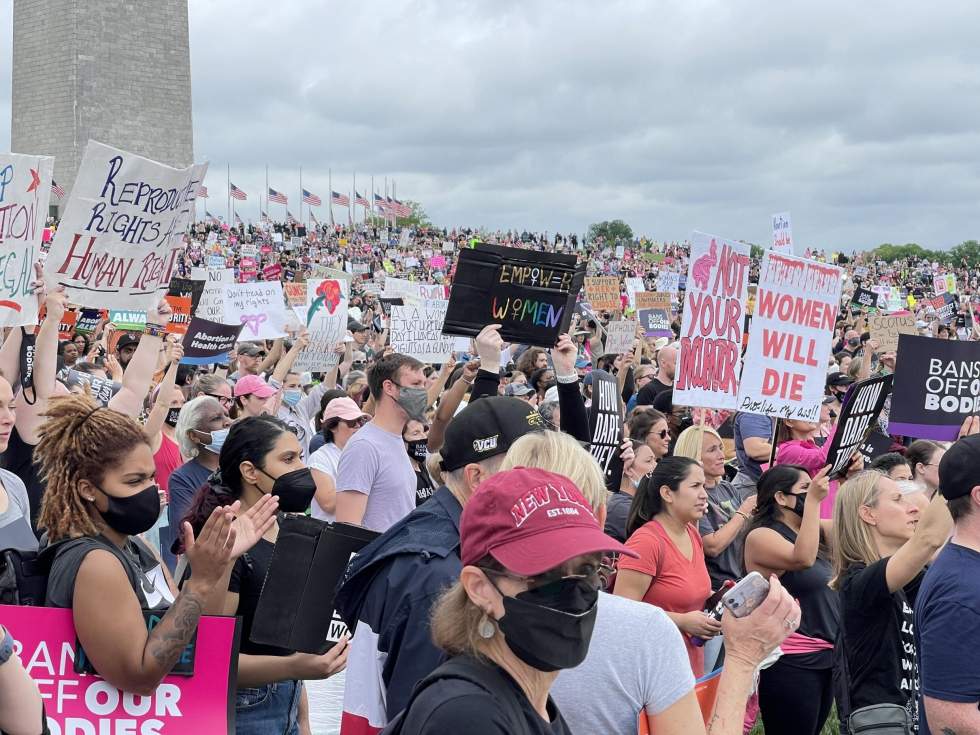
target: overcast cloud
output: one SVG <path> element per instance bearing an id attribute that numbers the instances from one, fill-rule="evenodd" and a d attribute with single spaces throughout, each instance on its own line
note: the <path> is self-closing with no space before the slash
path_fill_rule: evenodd
<path id="1" fill-rule="evenodd" d="M 241 214 L 255 217 L 268 163 L 271 185 L 289 194 L 291 211 L 298 214 L 299 165 L 307 188 L 328 199 L 327 167 L 331 168 L 334 189 L 349 193 L 354 170 L 360 190 L 395 178 L 399 198 L 420 200 L 437 224 L 581 232 L 594 220 L 622 218 L 639 233 L 679 240 L 695 229 L 763 243 L 769 238 L 769 214 L 790 210 L 797 244 L 848 250 L 909 241 L 940 248 L 978 237 L 980 190 L 980 6 L 975 3 L 644 2 L 389 0 L 379 3 L 325 3 L 320 0 L 190 0 L 196 157 L 211 161 L 209 209 L 224 213 L 226 167 L 230 162 L 232 182 L 250 194 Z M 0 44 L 0 148 L 10 148 L 10 40 Z M 11 3 L 0 0 L 0 38 L 11 39 Z"/>

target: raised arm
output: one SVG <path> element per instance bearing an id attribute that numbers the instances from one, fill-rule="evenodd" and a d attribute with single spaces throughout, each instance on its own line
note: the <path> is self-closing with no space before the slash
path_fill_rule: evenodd
<path id="1" fill-rule="evenodd" d="M 273 348 L 269 350 L 266 357 L 259 366 L 258 371 L 258 375 L 263 375 L 276 365 L 282 355 L 283 349 L 283 339 L 279 338 L 274 341 Z"/>
<path id="2" fill-rule="evenodd" d="M 146 435 L 150 438 L 151 448 L 155 453 L 160 447 L 163 426 L 169 410 L 170 395 L 175 386 L 175 382 L 180 360 L 183 356 L 183 348 L 181 343 L 167 342 L 166 349 L 166 354 L 169 361 L 169 365 L 159 386 L 157 397 L 149 414 L 144 429 Z"/>
<path id="3" fill-rule="evenodd" d="M 64 314 L 67 302 L 64 286 L 60 286 L 46 295 L 45 302 L 47 315 L 37 335 L 33 379 L 33 401 L 23 400 L 18 402 L 16 420 L 16 426 L 19 434 L 25 443 L 35 445 L 39 441 L 38 430 L 43 422 L 43 416 L 47 409 L 49 399 L 55 392 L 59 324 Z M 21 332 L 19 328 L 15 328 L 19 345 Z"/>
<path id="4" fill-rule="evenodd" d="M 163 341 L 162 331 L 169 321 L 172 311 L 168 303 L 161 299 L 155 310 L 147 313 L 147 328 L 159 333 L 155 336 L 148 333 L 143 334 L 122 378 L 122 387 L 109 402 L 109 408 L 134 418 L 139 415 L 143 402 L 150 388 L 158 362 L 159 351 Z"/>

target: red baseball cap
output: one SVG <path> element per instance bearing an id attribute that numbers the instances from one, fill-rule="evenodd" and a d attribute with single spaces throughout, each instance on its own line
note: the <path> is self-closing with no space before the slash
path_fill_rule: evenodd
<path id="1" fill-rule="evenodd" d="M 509 571 L 526 576 L 534 576 L 555 568 L 576 556 L 598 552 L 615 552 L 634 557 L 638 556 L 622 544 L 603 533 L 589 503 L 568 477 L 540 469 L 518 467 L 492 476 L 478 487 L 464 507 L 460 523 L 461 545 L 461 560 L 464 565 L 474 565 L 489 554 Z"/>

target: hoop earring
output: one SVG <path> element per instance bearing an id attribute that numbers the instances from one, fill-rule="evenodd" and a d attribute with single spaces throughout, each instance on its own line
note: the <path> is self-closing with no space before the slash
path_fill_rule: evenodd
<path id="1" fill-rule="evenodd" d="M 488 615 L 485 612 L 478 626 L 478 635 L 484 639 L 489 639 L 493 637 L 495 633 L 495 628 Z"/>

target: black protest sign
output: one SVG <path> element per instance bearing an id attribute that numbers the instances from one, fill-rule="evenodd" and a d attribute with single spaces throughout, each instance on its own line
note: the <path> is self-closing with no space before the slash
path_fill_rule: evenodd
<path id="1" fill-rule="evenodd" d="M 559 334 L 568 330 L 577 295 L 585 279 L 585 263 L 579 264 L 575 255 L 566 255 L 478 243 L 476 249 L 461 249 L 457 264 L 442 332 L 448 335 L 475 336 L 489 323 L 502 323 L 501 335 L 505 341 L 545 347 L 553 347 Z"/>
<path id="2" fill-rule="evenodd" d="M 75 332 L 81 334 L 87 334 L 92 333 L 97 329 L 102 316 L 102 311 L 98 309 L 81 309 L 76 322 L 75 328 Z"/>
<path id="3" fill-rule="evenodd" d="M 957 301 L 954 295 L 947 292 L 940 295 L 928 301 L 936 311 L 936 316 L 943 324 L 949 324 L 956 313 L 957 309 Z"/>
<path id="4" fill-rule="evenodd" d="M 589 421 L 589 430 L 591 439 L 590 450 L 603 471 L 607 489 L 612 492 L 619 491 L 623 468 L 620 447 L 623 441 L 623 419 L 621 396 L 617 378 L 602 370 L 593 370 L 590 374 L 592 378 L 592 400 Z"/>
<path id="5" fill-rule="evenodd" d="M 379 301 L 384 315 L 388 319 L 391 315 L 391 306 L 404 306 L 404 301 L 402 297 L 379 297 Z"/>
<path id="6" fill-rule="evenodd" d="M 100 378 L 91 374 L 69 369 L 63 381 L 70 391 L 74 388 L 82 388 L 84 393 L 86 389 L 91 394 L 91 398 L 103 406 L 108 406 L 109 402 L 121 388 L 122 384 L 108 379 Z"/>
<path id="7" fill-rule="evenodd" d="M 199 302 L 203 294 L 205 286 L 205 281 L 174 277 L 170 280 L 168 295 L 178 297 L 191 298 L 191 314 L 196 313 Z"/>
<path id="8" fill-rule="evenodd" d="M 877 430 L 873 430 L 859 446 L 858 450 L 862 455 L 867 466 L 877 457 L 887 453 L 891 450 L 892 442 L 891 438 Z"/>
<path id="9" fill-rule="evenodd" d="M 896 363 L 894 394 L 889 414 L 889 434 L 943 441 L 954 441 L 964 420 L 980 411 L 980 342 L 947 340 L 903 334 L 899 338 L 900 359 Z"/>
<path id="10" fill-rule="evenodd" d="M 856 288 L 852 298 L 852 303 L 866 309 L 876 309 L 878 305 L 878 294 L 870 290 L 862 288 Z"/>
<path id="11" fill-rule="evenodd" d="M 316 654 L 325 652 L 351 631 L 333 608 L 336 589 L 347 568 L 349 559 L 379 534 L 367 529 L 342 523 L 329 524 L 306 516 L 289 514 L 280 521 L 277 541 L 256 610 L 250 636 L 252 642 Z"/>
<path id="12" fill-rule="evenodd" d="M 180 362 L 188 364 L 211 364 L 225 362 L 227 354 L 234 347 L 245 324 L 233 325 L 227 325 L 214 322 L 194 316 L 191 321 L 183 338 L 184 356 Z"/>
<path id="13" fill-rule="evenodd" d="M 832 479 L 843 476 L 846 472 L 855 449 L 859 448 L 875 425 L 890 391 L 892 383 L 892 375 L 882 375 L 862 381 L 853 385 L 844 399 L 836 430 L 827 454 L 827 462 L 832 466 L 828 476 Z"/>

